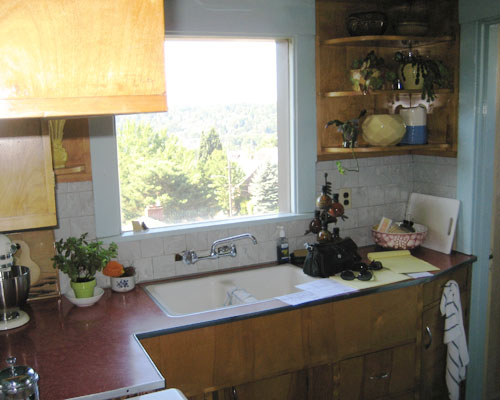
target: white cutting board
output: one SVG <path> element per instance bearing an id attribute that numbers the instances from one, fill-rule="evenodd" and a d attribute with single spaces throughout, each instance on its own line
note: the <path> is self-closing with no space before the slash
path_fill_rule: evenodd
<path id="1" fill-rule="evenodd" d="M 407 212 L 415 223 L 421 224 L 427 226 L 428 230 L 428 235 L 421 246 L 432 249 L 446 254 L 450 254 L 453 243 L 460 204 L 459 200 L 433 196 L 417 193 L 411 193 L 408 205 Z"/>

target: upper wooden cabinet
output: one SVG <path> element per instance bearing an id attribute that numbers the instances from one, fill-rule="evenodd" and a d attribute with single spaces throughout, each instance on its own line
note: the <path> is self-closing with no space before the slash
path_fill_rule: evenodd
<path id="1" fill-rule="evenodd" d="M 428 21 L 429 29 L 425 36 L 406 36 L 398 35 L 394 28 L 395 17 L 390 11 L 405 4 L 397 0 L 374 1 L 346 0 L 316 0 L 316 77 L 317 109 L 317 148 L 318 160 L 353 158 L 352 149 L 342 147 L 342 137 L 335 126 L 324 128 L 328 121 L 336 119 L 343 121 L 356 118 L 362 109 L 366 109 L 368 114 L 397 114 L 400 107 L 413 107 L 423 104 L 427 110 L 428 143 L 424 145 L 403 145 L 380 147 L 371 146 L 363 140 L 362 135 L 358 138 L 358 145 L 354 150 L 356 157 L 368 157 L 401 154 L 425 154 L 452 157 L 456 156 L 457 140 L 459 41 L 458 4 L 456 0 L 441 0 L 429 2 Z M 442 61 L 450 71 L 451 79 L 450 87 L 436 90 L 435 100 L 431 103 L 421 99 L 421 90 L 393 90 L 390 84 L 383 90 L 370 91 L 366 94 L 354 91 L 348 75 L 354 59 L 364 58 L 372 49 L 378 57 L 382 57 L 389 68 L 396 72 L 399 64 L 393 59 L 396 51 L 408 52 L 410 47 L 421 55 Z M 385 35 L 361 36 L 350 36 L 346 27 L 346 19 L 353 12 L 381 11 L 387 13 L 389 22 Z"/>
<path id="2" fill-rule="evenodd" d="M 47 125 L 39 119 L 11 119 L 0 121 L 0 148 L 1 152 L 0 163 L 0 232 L 30 229 L 57 225 L 55 202 L 54 184 L 54 174 L 52 168 L 51 145 Z"/>
<path id="3" fill-rule="evenodd" d="M 47 117 L 73 115 L 90 115 L 166 111 L 164 65 L 164 23 L 163 0 L 132 1 L 128 0 L 103 1 L 99 0 L 46 0 L 35 2 L 23 0 L 14 0 L 0 4 L 0 62 L 2 69 L 0 76 L 0 118 Z"/>

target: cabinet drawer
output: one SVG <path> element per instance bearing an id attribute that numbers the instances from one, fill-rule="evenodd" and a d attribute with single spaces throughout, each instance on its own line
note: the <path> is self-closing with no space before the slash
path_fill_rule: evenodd
<path id="1" fill-rule="evenodd" d="M 262 380 L 222 389 L 207 396 L 209 400 L 252 400 L 261 399 L 284 400 L 303 400 L 308 398 L 307 389 L 307 370 L 302 370 L 296 372 L 282 375 Z"/>
<path id="2" fill-rule="evenodd" d="M 459 284 L 460 290 L 462 293 L 469 290 L 469 275 L 471 264 L 468 265 L 446 274 L 443 276 L 423 285 L 423 299 L 424 307 L 441 299 L 443 287 L 447 281 L 451 280 L 455 280 Z M 464 307 L 464 304 L 461 305 Z"/>
<path id="3" fill-rule="evenodd" d="M 338 380 L 338 389 L 339 399 L 347 399 L 351 400 L 366 399 L 366 400 L 375 399 L 401 394 L 412 391 L 415 385 L 416 372 L 415 365 L 416 349 L 414 343 L 397 347 L 345 360 L 339 363 Z"/>

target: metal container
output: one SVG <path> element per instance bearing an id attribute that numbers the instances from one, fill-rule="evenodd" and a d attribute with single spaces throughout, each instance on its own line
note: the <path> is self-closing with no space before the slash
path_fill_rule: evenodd
<path id="1" fill-rule="evenodd" d="M 16 358 L 11 356 L 7 361 L 10 366 L 0 371 L 0 400 L 39 400 L 39 395 L 38 384 L 39 376 L 31 367 L 25 366 L 15 366 Z"/>
<path id="2" fill-rule="evenodd" d="M 30 277 L 29 268 L 22 266 L 13 266 L 7 269 L 0 269 L 0 320 L 6 320 L 11 318 L 11 314 L 15 313 L 18 309 L 24 305 L 28 297 L 30 284 Z"/>

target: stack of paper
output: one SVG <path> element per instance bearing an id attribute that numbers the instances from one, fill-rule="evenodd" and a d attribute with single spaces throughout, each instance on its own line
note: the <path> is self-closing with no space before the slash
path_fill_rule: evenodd
<path id="1" fill-rule="evenodd" d="M 401 250 L 397 251 L 375 252 L 367 254 L 369 261 L 380 261 L 384 267 L 389 269 L 394 272 L 403 274 L 433 271 L 440 270 L 438 268 L 425 261 L 411 255 L 411 253 L 407 250 Z"/>
<path id="2" fill-rule="evenodd" d="M 412 255 L 408 250 L 402 250 L 400 251 L 392 251 L 368 253 L 368 259 L 371 261 L 380 261 L 384 267 L 381 270 L 373 271 L 373 278 L 369 281 L 361 281 L 357 279 L 350 281 L 343 280 L 340 276 L 332 276 L 331 279 L 357 289 L 364 289 L 406 280 L 410 278 L 417 278 L 430 275 L 429 271 L 435 271 L 440 269 Z"/>

